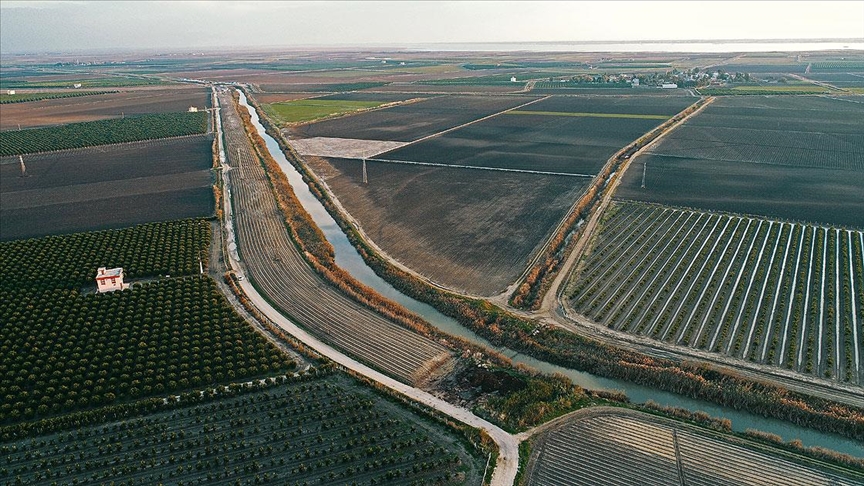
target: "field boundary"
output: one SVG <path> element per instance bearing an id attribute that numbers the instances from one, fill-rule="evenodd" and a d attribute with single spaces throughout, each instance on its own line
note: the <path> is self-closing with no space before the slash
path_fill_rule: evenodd
<path id="1" fill-rule="evenodd" d="M 559 176 L 583 178 L 593 178 L 597 175 L 587 174 L 540 171 L 525 169 L 514 169 L 495 167 L 474 166 L 466 165 L 426 162 L 371 158 L 359 158 L 355 157 L 348 160 L 363 160 L 373 162 L 408 165 L 426 166 L 457 169 L 467 169 L 529 174 L 540 175 Z"/>
<path id="2" fill-rule="evenodd" d="M 607 161 L 596 177 L 599 178 L 590 186 L 585 188 L 542 246 L 538 250 L 518 279 L 513 282 L 503 294 L 493 297 L 494 301 L 511 308 L 516 308 L 510 304 L 523 286 L 528 284 L 527 280 L 534 270 L 539 271 L 540 260 L 556 239 L 566 239 L 560 234 L 566 226 L 579 224 L 574 218 L 578 207 L 590 201 L 583 201 L 592 190 L 595 198 L 600 182 L 600 175 L 608 176 L 606 183 L 598 189 L 605 192 L 599 207 L 594 211 L 594 215 L 587 221 L 585 227 L 570 244 L 574 246 L 570 256 L 565 258 L 562 266 L 557 270 L 556 275 L 546 290 L 541 288 L 536 291 L 543 294 L 539 301 L 534 302 L 541 314 L 549 314 L 554 304 L 551 300 L 547 300 L 549 295 L 555 295 L 563 280 L 562 275 L 566 276 L 574 260 L 572 256 L 584 252 L 584 241 L 589 238 L 599 216 L 603 212 L 630 162 L 644 151 L 710 104 L 715 98 L 700 98 L 700 99 L 689 105 L 665 122 L 614 153 Z M 624 159 L 617 171 L 612 171 L 615 162 L 620 161 L 622 156 L 657 130 L 662 130 L 655 138 Z M 703 103 L 693 111 L 675 122 L 671 122 L 682 113 L 692 109 L 700 103 Z M 566 253 L 567 249 L 566 244 L 562 250 Z M 546 279 L 544 274 L 539 280 Z"/>
<path id="3" fill-rule="evenodd" d="M 646 411 L 622 407 L 598 406 L 578 410 L 562 416 L 516 436 L 521 441 L 532 440 L 532 453 L 523 477 L 529 477 L 535 466 L 541 452 L 540 447 L 550 434 L 560 430 L 573 422 L 601 417 L 620 417 L 629 418 L 649 424 L 670 429 L 671 434 L 677 429 L 685 431 L 700 437 L 721 442 L 728 446 L 735 446 L 819 471 L 823 473 L 837 475 L 847 479 L 856 479 L 864 477 L 862 473 L 851 467 L 844 467 L 818 459 L 801 452 L 796 452 L 768 443 L 764 443 L 739 433 L 726 433 L 712 430 L 705 427 Z"/>
<path id="4" fill-rule="evenodd" d="M 549 95 L 534 99 L 520 105 L 503 110 L 457 126 L 446 129 L 442 131 L 431 134 L 409 142 L 398 148 L 400 150 L 433 138 L 439 137 L 446 134 L 460 129 L 498 116 L 544 100 L 549 98 L 553 95 Z M 394 149 L 377 155 L 383 155 L 395 151 Z"/>
<path id="5" fill-rule="evenodd" d="M 149 143 L 166 140 L 174 140 L 198 137 L 206 137 L 213 134 L 212 128 L 206 132 L 186 135 L 154 138 L 109 144 L 91 145 L 80 147 L 48 151 L 32 152 L 20 154 L 21 157 L 24 157 L 61 154 L 69 152 L 91 150 L 99 150 L 104 147 L 105 148 L 124 146 L 128 145 Z M 4 164 L 17 163 L 19 155 L 7 155 L 0 157 L 0 164 Z M 9 161 L 3 162 L 3 159 L 9 159 Z"/>
<path id="6" fill-rule="evenodd" d="M 667 120 L 672 117 L 664 115 L 638 114 L 614 113 L 579 112 L 567 112 L 545 111 L 517 110 L 513 110 L 506 113 L 510 115 L 548 116 L 577 117 L 600 118 L 613 118 L 636 119 L 646 119 Z"/>

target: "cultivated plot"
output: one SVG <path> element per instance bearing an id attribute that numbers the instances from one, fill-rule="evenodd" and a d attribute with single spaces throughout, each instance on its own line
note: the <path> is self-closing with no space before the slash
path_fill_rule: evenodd
<path id="1" fill-rule="evenodd" d="M 0 238 L 6 240 L 70 232 L 123 227 L 146 222 L 207 216 L 213 213 L 212 177 L 210 173 L 212 140 L 210 136 L 201 135 L 186 138 L 159 140 L 72 150 L 55 153 L 25 156 L 26 177 L 22 177 L 17 157 L 0 158 Z"/>
<path id="2" fill-rule="evenodd" d="M 559 485 L 668 485 L 677 484 L 700 485 L 761 485 L 765 484 L 795 486 L 805 484 L 855 485 L 855 480 L 830 473 L 771 454 L 769 450 L 756 450 L 687 428 L 676 427 L 674 422 L 656 419 L 648 415 L 625 415 L 611 412 L 593 414 L 589 417 L 571 420 L 543 436 L 535 447 L 529 465 L 528 484 Z"/>
<path id="3" fill-rule="evenodd" d="M 642 95 L 640 90 L 635 90 L 639 93 L 633 93 L 629 95 L 607 96 L 555 96 L 538 102 L 525 110 L 540 111 L 548 111 L 570 113 L 627 114 L 634 115 L 658 115 L 670 118 L 693 103 L 693 100 L 688 97 L 668 96 L 647 97 Z"/>
<path id="4" fill-rule="evenodd" d="M 648 156 L 638 157 L 625 175 L 616 195 L 622 198 L 779 218 L 864 228 L 864 129 L 864 104 L 852 100 L 817 97 L 727 97 L 718 100 L 654 147 Z"/>
<path id="5" fill-rule="evenodd" d="M 451 357 L 449 350 L 435 341 L 398 325 L 346 296 L 319 276 L 298 251 L 285 226 L 284 216 L 277 205 L 268 177 L 250 144 L 229 95 L 222 95 L 221 101 L 227 151 L 232 170 L 227 173 L 231 189 L 237 237 L 243 250 L 241 257 L 248 273 L 256 284 L 282 312 L 317 336 L 343 351 L 408 383 L 413 383 L 425 378 L 437 365 L 445 364 Z"/>
<path id="6" fill-rule="evenodd" d="M 266 113 L 280 125 L 312 121 L 316 119 L 378 107 L 385 103 L 381 101 L 366 101 L 311 98 L 266 104 L 262 106 Z"/>
<path id="7" fill-rule="evenodd" d="M 91 96 L 46 100 L 24 103 L 0 104 L 0 130 L 36 127 L 99 120 L 137 114 L 179 112 L 186 111 L 191 106 L 202 109 L 210 106 L 209 90 L 203 88 L 173 87 L 169 89 L 163 88 L 146 88 Z"/>
<path id="8" fill-rule="evenodd" d="M 577 199 L 590 179 L 581 178 L 371 162 L 367 162 L 367 183 L 363 184 L 362 165 L 358 160 L 310 159 L 309 163 L 372 240 L 391 256 L 439 283 L 475 294 L 492 295 L 503 290 L 518 277 L 537 247 L 545 240 Z"/>
<path id="9" fill-rule="evenodd" d="M 481 485 L 484 461 L 456 433 L 439 424 L 433 424 L 374 393 L 342 374 L 324 376 L 295 378 L 263 390 L 239 392 L 239 396 L 229 396 L 102 425 L 77 427 L 75 431 L 44 434 L 38 440 L 28 439 L 3 443 L 4 467 L 0 469 L 0 481 L 27 484 L 69 484 L 126 482 L 132 479 L 142 484 L 224 484 L 265 482 L 283 484 L 438 484 Z"/>
<path id="10" fill-rule="evenodd" d="M 593 176 L 617 150 L 648 132 L 679 111 L 690 104 L 688 99 L 657 102 L 650 100 L 622 100 L 615 98 L 562 98 L 552 97 L 454 131 L 377 157 L 384 160 L 423 162 L 459 166 L 487 167 Z M 627 107 L 625 102 L 633 104 L 634 113 L 622 113 Z"/>
<path id="11" fill-rule="evenodd" d="M 430 135 L 531 101 L 531 97 L 507 96 L 448 96 L 434 98 L 421 102 L 403 105 L 353 116 L 324 121 L 291 129 L 290 138 L 327 137 L 365 139 L 410 142 L 426 135 Z"/>
<path id="12" fill-rule="evenodd" d="M 673 344 L 697 348 L 852 384 L 864 384 L 864 369 L 861 358 L 864 348 L 864 234 L 860 231 L 699 212 L 635 203 L 615 203 L 606 216 L 588 254 L 581 263 L 567 291 L 569 303 L 577 312 L 616 330 L 650 337 Z"/>

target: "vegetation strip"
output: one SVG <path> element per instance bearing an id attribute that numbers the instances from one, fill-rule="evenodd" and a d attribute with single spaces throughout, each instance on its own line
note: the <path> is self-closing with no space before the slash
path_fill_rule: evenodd
<path id="1" fill-rule="evenodd" d="M 513 110 L 505 112 L 505 114 L 518 115 L 556 116 L 573 117 L 617 118 L 642 119 L 648 119 L 667 120 L 671 117 L 663 115 L 637 114 L 613 113 L 599 113 L 577 112 L 536 111 L 524 110 Z"/>
<path id="2" fill-rule="evenodd" d="M 653 130 L 620 150 L 609 159 L 604 167 L 584 194 L 574 205 L 571 211 L 564 219 L 555 234 L 551 237 L 531 268 L 526 271 L 524 279 L 510 297 L 509 302 L 513 307 L 536 310 L 540 305 L 555 276 L 580 238 L 580 228 L 581 222 L 587 221 L 592 213 L 599 210 L 602 201 L 610 187 L 614 187 L 616 180 L 621 177 L 622 170 L 636 152 L 649 144 L 673 125 L 691 114 L 709 102 L 708 99 L 700 99 Z"/>
<path id="3" fill-rule="evenodd" d="M 57 99 L 77 97 L 112 93 L 116 93 L 119 91 L 77 91 L 73 92 L 45 92 L 29 93 L 7 94 L 0 94 L 0 104 L 4 104 L 37 101 L 51 99 Z"/>
<path id="4" fill-rule="evenodd" d="M 244 211 L 235 212 L 235 223 L 241 245 L 241 255 L 255 285 L 278 308 L 304 327 L 322 336 L 344 351 L 389 372 L 406 382 L 412 382 L 446 362 L 451 352 L 422 333 L 423 321 L 372 291 L 366 292 L 361 284 L 344 281 L 337 272 L 345 272 L 333 264 L 330 247 L 295 196 L 286 177 L 270 154 L 252 125 L 247 136 L 242 124 L 250 122 L 245 108 L 241 109 L 242 121 L 228 98 L 223 104 L 229 157 L 243 175 L 230 179 L 235 202 L 239 208 L 251 207 L 262 208 L 255 218 L 247 217 Z M 297 238 L 320 235 L 318 250 Z M 255 145 L 248 144 L 250 134 Z M 235 152 L 242 156 L 239 160 L 234 157 Z M 285 218 L 292 220 L 291 224 L 285 224 Z"/>
<path id="5" fill-rule="evenodd" d="M 199 396 L 185 395 L 179 404 L 167 404 L 143 416 L 101 425 L 86 425 L 69 432 L 52 433 L 35 438 L 7 442 L 1 445 L 5 461 L 0 472 L 0 480 L 67 483 L 121 480 L 152 484 L 163 483 L 261 481 L 290 484 L 325 483 L 349 479 L 366 484 L 479 484 L 483 460 L 466 440 L 378 395 L 341 373 L 317 372 L 299 376 L 270 378 L 263 383 L 236 385 Z"/>
<path id="6" fill-rule="evenodd" d="M 342 113 L 352 112 L 381 106 L 384 102 L 371 101 L 308 99 L 295 100 L 262 105 L 267 113 L 282 123 L 289 123 L 306 122 Z"/>
<path id="7" fill-rule="evenodd" d="M 18 131 L 14 130 L 0 132 L 0 156 L 7 156 L 85 147 L 197 134 L 206 132 L 208 125 L 208 115 L 205 111 L 194 113 L 161 113 L 69 124 L 60 126 L 30 129 Z"/>
<path id="8" fill-rule="evenodd" d="M 655 358 L 611 346 L 556 327 L 545 326 L 535 321 L 512 314 L 486 301 L 464 297 L 445 291 L 399 269 L 375 252 L 340 212 L 312 173 L 298 159 L 281 137 L 277 137 L 285 155 L 304 177 L 313 192 L 337 222 L 369 266 L 379 275 L 408 296 L 431 305 L 495 344 L 505 345 L 524 353 L 559 365 L 608 377 L 623 379 L 636 383 L 735 408 L 864 441 L 864 410 L 835 402 L 790 391 L 778 386 L 716 369 L 709 365 Z"/>

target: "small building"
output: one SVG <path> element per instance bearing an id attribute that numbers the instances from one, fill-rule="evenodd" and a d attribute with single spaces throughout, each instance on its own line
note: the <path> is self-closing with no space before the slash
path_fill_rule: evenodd
<path id="1" fill-rule="evenodd" d="M 74 85 L 73 83 L 73 88 L 76 88 L 77 89 L 82 87 L 82 84 L 80 83 L 75 83 Z"/>
<path id="2" fill-rule="evenodd" d="M 510 79 L 510 81 L 515 83 L 516 81 L 517 83 L 517 78 L 514 76 L 513 75 Z"/>
<path id="3" fill-rule="evenodd" d="M 678 88 L 678 85 L 674 83 L 663 83 L 661 86 L 661 88 L 666 89 L 674 89 Z"/>
<path id="4" fill-rule="evenodd" d="M 16 93 L 16 91 L 14 90 L 8 90 L 7 93 L 9 95 L 15 95 Z"/>
<path id="5" fill-rule="evenodd" d="M 640 85 L 639 78 L 635 78 L 635 76 L 631 81 L 632 88 L 633 87 L 637 87 Z"/>
<path id="6" fill-rule="evenodd" d="M 105 267 L 100 267 L 97 271 L 96 279 L 97 287 L 97 293 L 111 292 L 117 290 L 123 290 L 128 288 L 130 285 L 123 282 L 124 277 L 123 268 L 119 267 L 110 269 L 106 269 Z"/>
<path id="7" fill-rule="evenodd" d="M 195 113 L 199 111 L 197 107 L 193 106 L 190 106 L 188 110 L 189 113 Z"/>

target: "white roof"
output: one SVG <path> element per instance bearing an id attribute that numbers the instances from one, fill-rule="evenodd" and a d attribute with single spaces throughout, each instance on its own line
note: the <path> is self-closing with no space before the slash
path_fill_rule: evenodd
<path id="1" fill-rule="evenodd" d="M 100 267 L 97 272 L 97 278 L 104 277 L 118 277 L 122 276 L 123 272 L 122 267 L 113 268 L 111 269 L 107 269 L 104 267 Z"/>

